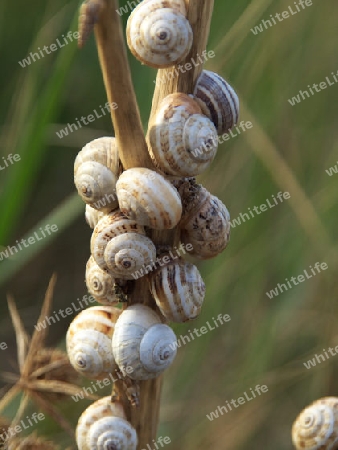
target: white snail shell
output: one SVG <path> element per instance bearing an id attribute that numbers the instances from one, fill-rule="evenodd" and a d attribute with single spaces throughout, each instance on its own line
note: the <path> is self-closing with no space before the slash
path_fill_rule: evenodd
<path id="1" fill-rule="evenodd" d="M 181 242 L 187 245 L 191 243 L 193 250 L 188 253 L 200 259 L 208 259 L 216 256 L 226 248 L 230 239 L 230 215 L 225 205 L 215 196 L 214 196 L 203 187 L 195 183 L 194 179 L 179 180 L 176 185 L 182 198 L 182 202 L 184 206 L 184 210 L 180 224 L 181 232 Z"/>
<path id="2" fill-rule="evenodd" d="M 238 122 L 239 114 L 239 100 L 237 95 L 233 88 L 219 75 L 211 71 L 203 70 L 195 86 L 194 92 L 194 96 L 200 105 L 204 114 L 210 118 L 216 127 L 219 135 L 221 135 L 230 129 Z"/>
<path id="3" fill-rule="evenodd" d="M 134 220 L 127 218 L 121 211 L 117 211 L 104 216 L 97 224 L 92 235 L 91 242 L 91 252 L 96 262 L 101 269 L 109 271 L 113 277 L 125 279 L 134 279 L 133 274 L 144 266 L 151 263 L 156 257 L 156 248 L 150 239 L 146 237 L 144 228 Z"/>
<path id="4" fill-rule="evenodd" d="M 90 142 L 80 151 L 75 160 L 74 167 L 74 181 L 79 194 L 85 203 L 100 211 L 108 212 L 118 207 L 115 189 L 117 178 L 121 171 L 121 167 L 115 138 L 111 137 L 103 137 Z"/>
<path id="5" fill-rule="evenodd" d="M 149 277 L 150 289 L 158 307 L 166 319 L 173 322 L 184 322 L 194 319 L 199 315 L 205 295 L 205 285 L 201 276 L 196 266 L 182 260 L 178 260 L 168 264 L 151 273 Z"/>
<path id="6" fill-rule="evenodd" d="M 134 56 L 144 64 L 157 68 L 162 68 L 169 67 L 183 60 L 190 50 L 192 45 L 193 37 L 193 33 L 189 22 L 186 18 L 186 10 L 184 0 L 149 0 L 141 3 L 132 11 L 127 23 L 127 42 L 130 49 Z"/>
<path id="7" fill-rule="evenodd" d="M 71 323 L 67 331 L 66 340 L 67 352 L 71 363 L 75 370 L 89 378 L 100 379 L 106 376 L 117 368 L 111 349 L 111 341 L 114 330 L 115 322 L 121 313 L 120 309 L 110 306 L 95 306 L 86 309 L 79 313 Z"/>
<path id="8" fill-rule="evenodd" d="M 136 431 L 126 419 L 125 413 L 121 404 L 117 402 L 113 403 L 110 396 L 102 398 L 89 406 L 82 414 L 79 419 L 76 429 L 76 441 L 79 450 L 136 450 L 138 441 Z"/>
<path id="9" fill-rule="evenodd" d="M 160 318 L 155 311 L 146 306 L 140 304 L 136 304 L 123 311 L 116 324 L 112 342 L 113 353 L 116 361 L 122 373 L 127 376 L 135 380 L 144 380 L 154 378 L 164 371 L 171 364 L 175 357 L 177 349 L 176 344 L 176 336 L 170 327 L 162 323 Z"/>
<path id="10" fill-rule="evenodd" d="M 325 397 L 314 402 L 303 410 L 299 415 L 295 421 L 292 428 L 292 440 L 294 445 L 297 450 L 334 450 L 338 449 L 338 397 Z"/>
<path id="11" fill-rule="evenodd" d="M 104 212 L 99 211 L 96 209 L 87 204 L 86 203 L 85 215 L 85 219 L 90 228 L 94 229 L 100 219 L 105 215 Z"/>
<path id="12" fill-rule="evenodd" d="M 164 98 L 154 119 L 150 126 L 149 133 L 149 152 L 155 166 L 165 174 L 175 176 L 194 176 L 200 174 L 206 170 L 216 155 L 218 144 L 218 138 L 215 126 L 207 116 L 203 115 L 200 107 L 197 102 L 185 94 L 179 93 L 171 94 Z"/>
<path id="13" fill-rule="evenodd" d="M 111 305 L 119 303 L 119 299 L 116 295 L 114 288 L 115 280 L 109 273 L 110 272 L 104 270 L 99 267 L 91 255 L 86 265 L 86 282 L 87 288 L 90 294 L 94 297 L 96 301 L 104 305 Z"/>
<path id="14" fill-rule="evenodd" d="M 122 173 L 116 185 L 116 190 L 121 211 L 139 224 L 155 229 L 172 229 L 177 225 L 181 217 L 182 211 L 182 206 L 180 197 L 175 187 L 161 175 L 153 171 L 146 168 L 133 168 L 127 170 Z"/>

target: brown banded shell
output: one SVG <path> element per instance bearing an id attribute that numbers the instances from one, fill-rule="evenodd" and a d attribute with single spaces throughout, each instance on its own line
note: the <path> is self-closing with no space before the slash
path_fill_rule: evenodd
<path id="1" fill-rule="evenodd" d="M 167 175 L 176 176 L 194 176 L 200 174 L 206 170 L 216 155 L 218 144 L 218 138 L 216 128 L 208 117 L 202 114 L 202 111 L 198 103 L 186 94 L 179 93 L 171 94 L 164 98 L 150 126 L 149 135 L 149 152 L 155 166 L 162 172 Z"/>
<path id="2" fill-rule="evenodd" d="M 194 319 L 199 315 L 205 295 L 205 285 L 201 276 L 196 266 L 182 260 L 178 260 L 166 265 L 151 273 L 149 277 L 150 287 L 151 292 L 161 312 L 167 320 L 174 322 L 185 322 Z"/>
<path id="3" fill-rule="evenodd" d="M 124 310 L 116 324 L 112 341 L 112 345 L 114 357 L 122 373 L 134 380 L 144 380 L 154 378 L 161 374 L 164 370 L 170 366 L 176 356 L 177 348 L 176 336 L 170 327 L 162 323 L 160 318 L 155 311 L 148 307 L 140 304 L 136 304 Z"/>
<path id="4" fill-rule="evenodd" d="M 127 42 L 131 52 L 142 63 L 155 68 L 163 68 L 172 66 L 183 60 L 190 50 L 192 45 L 193 37 L 193 33 L 189 22 L 186 18 L 186 9 L 184 0 L 147 0 L 139 4 L 132 12 L 127 23 Z"/>
<path id="5" fill-rule="evenodd" d="M 136 431 L 127 420 L 122 404 L 116 402 L 112 402 L 110 395 L 102 398 L 89 406 L 82 414 L 79 419 L 76 429 L 76 441 L 79 450 L 136 450 L 138 441 Z"/>
<path id="6" fill-rule="evenodd" d="M 225 249 L 230 239 L 230 216 L 227 209 L 220 199 L 213 195 L 200 185 L 196 184 L 194 179 L 188 179 L 176 182 L 176 185 L 182 198 L 182 202 L 184 206 L 184 210 L 180 224 L 181 232 L 181 242 L 186 245 L 191 244 L 193 249 L 190 253 L 191 255 L 201 259 L 208 259 L 216 256 Z"/>
<path id="7" fill-rule="evenodd" d="M 115 188 L 117 179 L 121 171 L 121 167 L 115 138 L 111 137 L 103 137 L 92 141 L 85 146 L 78 154 L 75 160 L 74 167 L 74 182 L 79 194 L 85 203 L 96 209 L 104 212 L 108 212 L 118 207 L 118 205 Z"/>
<path id="8" fill-rule="evenodd" d="M 120 309 L 110 306 L 95 306 L 86 309 L 79 313 L 71 323 L 68 329 L 66 337 L 66 343 L 68 356 L 71 363 L 75 370 L 89 378 L 102 379 L 118 368 L 117 367 L 113 355 L 111 347 L 111 341 L 116 321 L 121 313 Z"/>
<path id="9" fill-rule="evenodd" d="M 128 218 L 120 211 L 115 211 L 105 216 L 99 221 L 94 230 L 91 239 L 91 253 L 99 267 L 104 270 L 109 270 L 108 263 L 110 262 L 106 260 L 105 252 L 107 245 L 116 237 L 126 233 L 131 234 L 146 235 L 143 226 L 137 224 L 137 222 Z M 126 272 L 126 275 L 131 275 Z"/>
<path id="10" fill-rule="evenodd" d="M 238 122 L 239 114 L 239 100 L 237 95 L 233 88 L 219 75 L 211 71 L 203 70 L 195 86 L 194 93 L 195 98 L 201 107 L 204 114 L 210 118 L 216 127 L 219 135 L 221 135 L 230 129 Z"/>
<path id="11" fill-rule="evenodd" d="M 325 397 L 314 402 L 303 410 L 296 419 L 292 428 L 292 440 L 294 445 L 297 450 L 338 450 L 338 397 Z"/>
<path id="12" fill-rule="evenodd" d="M 101 269 L 97 264 L 91 255 L 86 265 L 86 283 L 88 291 L 95 299 L 98 302 L 104 305 L 111 305 L 116 304 L 120 301 L 115 292 L 115 279 L 110 275 L 108 271 Z"/>
<path id="13" fill-rule="evenodd" d="M 141 225 L 147 226 L 154 229 L 172 229 L 177 225 L 181 217 L 182 211 L 182 206 L 180 197 L 175 187 L 161 175 L 154 171 L 144 168 L 134 168 L 126 170 L 122 173 L 116 185 L 116 190 L 118 198 L 120 209 L 124 214 Z"/>

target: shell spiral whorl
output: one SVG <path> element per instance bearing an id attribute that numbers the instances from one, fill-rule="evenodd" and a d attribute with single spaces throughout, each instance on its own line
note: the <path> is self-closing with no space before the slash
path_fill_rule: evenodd
<path id="1" fill-rule="evenodd" d="M 194 97 L 201 107 L 204 114 L 210 118 L 216 127 L 219 135 L 221 135 L 226 132 L 238 122 L 239 114 L 239 100 L 237 95 L 233 88 L 219 75 L 211 71 L 203 70 L 202 73 L 197 81 L 194 92 Z"/>
<path id="2" fill-rule="evenodd" d="M 189 52 L 191 48 L 193 39 L 193 33 L 189 22 L 186 18 L 186 10 L 184 0 L 147 0 L 138 5 L 133 11 L 130 16 L 127 23 L 127 42 L 130 49 L 134 56 L 144 64 L 157 68 L 162 68 L 169 67 L 181 61 Z"/>
<path id="3" fill-rule="evenodd" d="M 295 421 L 292 428 L 292 440 L 294 445 L 297 450 L 338 450 L 338 397 L 325 397 L 314 402 L 303 410 L 299 415 Z"/>
<path id="4" fill-rule="evenodd" d="M 119 302 L 114 289 L 115 279 L 106 271 L 101 269 L 96 263 L 93 257 L 91 256 L 88 261 L 86 267 L 86 282 L 87 288 L 89 292 L 95 299 L 99 303 L 106 305 L 110 305 L 115 304 Z"/>
<path id="5" fill-rule="evenodd" d="M 173 361 L 176 355 L 176 337 L 172 329 L 168 326 L 162 323 L 156 312 L 144 305 L 138 304 L 129 307 L 124 310 L 116 324 L 112 341 L 113 353 L 116 361 L 122 373 L 135 380 L 144 380 L 154 378 L 164 371 Z"/>
<path id="6" fill-rule="evenodd" d="M 216 155 L 218 144 L 217 132 L 215 126 L 207 116 L 203 115 L 200 107 L 197 102 L 185 94 L 179 93 L 171 94 L 164 98 L 155 117 L 150 127 L 149 134 L 149 152 L 155 166 L 165 174 L 175 176 L 194 176 L 199 174 L 206 170 Z"/>
<path id="7" fill-rule="evenodd" d="M 136 431 L 127 420 L 123 407 L 120 403 L 112 403 L 110 395 L 101 399 L 92 404 L 83 412 L 78 421 L 76 432 L 76 441 L 79 450 L 136 450 L 137 446 L 137 436 Z"/>
<path id="8" fill-rule="evenodd" d="M 88 308 L 77 315 L 69 326 L 66 337 L 67 354 L 74 369 L 89 378 L 100 379 L 106 376 L 117 368 L 111 348 L 111 341 L 114 330 L 115 323 L 122 311 L 118 308 L 106 306 L 97 306 Z"/>

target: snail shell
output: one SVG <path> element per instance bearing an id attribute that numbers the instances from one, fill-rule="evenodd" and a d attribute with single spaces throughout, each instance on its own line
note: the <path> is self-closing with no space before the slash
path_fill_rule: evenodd
<path id="1" fill-rule="evenodd" d="M 100 219 L 105 215 L 103 212 L 99 211 L 96 209 L 87 204 L 86 206 L 85 215 L 85 219 L 90 228 L 94 229 Z"/>
<path id="2" fill-rule="evenodd" d="M 151 273 L 149 277 L 150 289 L 161 312 L 167 320 L 174 322 L 184 322 L 194 319 L 199 315 L 205 295 L 205 285 L 201 276 L 196 266 L 182 260 L 179 260 L 166 265 Z"/>
<path id="3" fill-rule="evenodd" d="M 78 421 L 76 429 L 76 441 L 79 450 L 136 450 L 138 441 L 136 431 L 126 419 L 126 415 L 122 405 L 116 402 L 112 403 L 110 395 L 100 399 L 92 404 L 83 412 Z"/>
<path id="4" fill-rule="evenodd" d="M 74 167 L 74 181 L 79 194 L 85 203 L 100 211 L 108 212 L 118 207 L 115 187 L 117 179 L 121 171 L 121 167 L 115 138 L 111 137 L 103 137 L 90 142 L 80 151 L 75 160 Z"/>
<path id="5" fill-rule="evenodd" d="M 130 49 L 134 56 L 144 64 L 157 68 L 162 68 L 169 67 L 183 60 L 190 50 L 192 45 L 193 37 L 193 33 L 189 22 L 186 18 L 186 9 L 184 0 L 149 0 L 141 3 L 134 9 L 129 18 L 127 24 L 127 42 Z"/>
<path id="6" fill-rule="evenodd" d="M 86 283 L 89 293 L 94 297 L 96 301 L 104 305 L 111 305 L 119 303 L 119 299 L 116 295 L 114 287 L 115 283 L 115 279 L 106 271 L 101 269 L 97 264 L 92 256 L 88 260 L 86 267 Z"/>
<path id="7" fill-rule="evenodd" d="M 314 402 L 303 410 L 299 415 L 295 421 L 292 428 L 292 440 L 294 445 L 297 450 L 338 450 L 338 397 L 325 397 Z"/>
<path id="8" fill-rule="evenodd" d="M 99 379 L 103 378 L 113 371 L 117 369 L 111 348 L 111 341 L 114 330 L 115 322 L 121 313 L 120 309 L 110 306 L 94 306 L 80 312 L 71 323 L 67 332 L 66 339 L 67 352 L 71 363 L 74 368 L 83 375 L 90 378 Z"/>
<path id="9" fill-rule="evenodd" d="M 219 135 L 221 135 L 230 129 L 238 122 L 239 114 L 239 100 L 237 95 L 233 88 L 219 75 L 211 71 L 203 70 L 195 86 L 194 93 L 195 98 L 201 107 L 204 114 L 210 118 L 216 127 Z"/>
<path id="10" fill-rule="evenodd" d="M 122 173 L 116 185 L 116 190 L 121 211 L 139 224 L 155 229 L 172 229 L 177 225 L 181 217 L 182 207 L 180 196 L 174 186 L 161 175 L 153 171 L 146 168 L 134 168 L 126 170 Z"/>
<path id="11" fill-rule="evenodd" d="M 230 216 L 228 211 L 224 204 L 215 196 L 210 193 L 201 185 L 197 185 L 193 179 L 187 179 L 176 184 L 181 195 L 184 208 L 184 210 L 180 224 L 181 232 L 181 242 L 187 245 L 190 244 L 194 247 L 190 254 L 201 259 L 208 259 L 216 256 L 225 249 L 230 239 Z"/>
<path id="12" fill-rule="evenodd" d="M 122 373 L 135 380 L 144 380 L 154 378 L 164 371 L 172 362 L 176 355 L 176 336 L 170 327 L 162 323 L 160 317 L 153 310 L 146 306 L 140 304 L 136 304 L 124 310 L 117 321 L 112 341 L 113 354 L 118 365 Z"/>
<path id="13" fill-rule="evenodd" d="M 96 226 L 92 235 L 91 242 L 91 252 L 96 262 L 101 269 L 109 271 L 114 278 L 133 279 L 133 275 L 145 265 L 150 264 L 156 257 L 156 248 L 150 239 L 145 236 L 144 228 L 134 220 L 128 219 L 120 210 L 107 215 L 100 220 Z"/>
<path id="14" fill-rule="evenodd" d="M 202 111 L 198 103 L 187 95 L 180 93 L 167 95 L 162 102 L 149 130 L 149 152 L 155 166 L 164 173 L 168 175 L 179 176 L 192 176 L 197 175 L 206 170 L 216 155 L 218 143 L 218 138 L 216 128 L 209 118 L 202 114 Z"/>

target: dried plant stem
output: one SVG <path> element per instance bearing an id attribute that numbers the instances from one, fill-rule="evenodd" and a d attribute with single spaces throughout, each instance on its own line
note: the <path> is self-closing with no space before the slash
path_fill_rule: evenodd
<path id="1" fill-rule="evenodd" d="M 102 7 L 98 22 L 95 26 L 95 33 L 99 57 L 108 99 L 110 103 L 114 102 L 118 105 L 117 109 L 111 111 L 112 119 L 119 150 L 121 160 L 125 169 L 133 167 L 144 167 L 153 168 L 147 149 L 147 145 L 143 131 L 138 107 L 129 69 L 120 18 L 116 11 L 119 6 L 117 0 L 102 0 Z M 130 422 L 137 430 L 139 441 L 138 449 L 146 448 L 156 437 L 159 415 L 162 376 L 152 380 L 140 382 L 140 405 L 139 409 L 131 408 L 124 391 L 124 386 L 122 382 L 117 382 L 114 387 L 114 394 L 123 402 Z M 194 83 L 203 68 L 198 66 L 184 73 L 175 71 L 175 67 L 159 71 L 153 100 L 152 115 L 157 110 L 159 103 L 167 94 L 178 92 L 192 93 Z M 192 49 L 183 64 L 190 61 L 204 50 L 207 42 L 214 0 L 185 0 L 189 9 L 188 17 L 194 32 L 194 41 Z M 146 279 L 141 279 L 136 282 L 135 290 L 131 295 L 131 303 L 142 303 L 156 309 L 156 305 L 150 294 Z M 177 234 L 177 229 L 168 231 L 153 231 L 150 236 L 156 244 L 174 244 Z M 173 70 L 174 74 L 168 83 L 168 74 Z"/>

